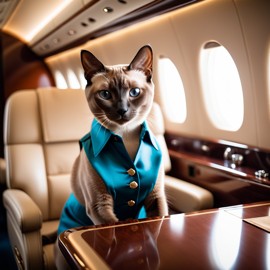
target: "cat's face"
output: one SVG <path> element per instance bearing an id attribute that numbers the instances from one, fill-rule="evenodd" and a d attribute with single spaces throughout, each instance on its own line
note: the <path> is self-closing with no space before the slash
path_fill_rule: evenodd
<path id="1" fill-rule="evenodd" d="M 151 78 L 152 76 L 152 49 L 148 46 L 144 46 L 139 51 L 130 64 L 125 66 L 105 66 L 88 51 L 82 51 L 81 57 L 87 83 L 86 91 L 86 96 L 90 109 L 100 123 L 107 128 L 114 131 L 124 126 L 126 128 L 131 129 L 136 127 L 142 123 L 146 118 L 151 108 L 154 94 L 154 86 Z"/>

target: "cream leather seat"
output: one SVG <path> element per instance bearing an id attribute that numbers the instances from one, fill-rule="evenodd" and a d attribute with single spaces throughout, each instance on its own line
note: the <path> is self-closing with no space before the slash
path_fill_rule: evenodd
<path id="1" fill-rule="evenodd" d="M 171 213 L 183 213 L 205 209 L 213 207 L 213 195 L 209 191 L 205 189 L 190 183 L 168 175 L 167 174 L 171 169 L 171 164 L 168 149 L 165 140 L 164 136 L 165 130 L 163 116 L 160 108 L 158 104 L 154 102 L 152 109 L 148 118 L 149 120 L 148 122 L 150 127 L 158 141 L 163 153 L 163 158 L 165 170 L 165 187 L 168 204 L 170 208 Z"/>
<path id="2" fill-rule="evenodd" d="M 43 265 L 49 269 L 54 267 L 53 244 L 56 238 L 56 232 L 58 225 L 58 221 L 63 205 L 71 190 L 69 180 L 72 164 L 79 151 L 78 140 L 88 131 L 91 116 L 84 95 L 84 91 L 74 90 L 40 89 L 36 90 L 25 90 L 14 93 L 9 99 L 6 105 L 4 130 L 5 156 L 7 167 L 7 184 L 9 189 L 4 192 L 4 204 L 7 210 L 8 228 L 10 240 L 18 263 L 23 265 L 25 269 L 43 269 Z"/>
<path id="3" fill-rule="evenodd" d="M 51 87 L 50 89 L 27 90 L 19 91 L 10 96 L 5 109 L 4 139 L 8 189 L 4 193 L 3 198 L 5 207 L 7 211 L 8 227 L 9 236 L 18 266 L 25 269 L 55 269 L 53 247 L 56 237 L 58 222 L 63 205 L 71 190 L 69 178 L 73 162 L 79 152 L 78 140 L 89 130 L 92 117 L 82 90 L 59 90 Z M 166 181 L 166 190 L 168 198 L 173 204 L 174 210 L 183 212 L 213 207 L 213 200 L 211 193 L 201 188 L 180 180 L 168 177 Z M 151 116 L 159 120 L 149 122 L 159 124 L 152 128 L 164 150 L 166 169 L 170 168 L 169 157 L 164 138 L 164 127 L 161 113 L 158 105 L 154 105 Z"/>

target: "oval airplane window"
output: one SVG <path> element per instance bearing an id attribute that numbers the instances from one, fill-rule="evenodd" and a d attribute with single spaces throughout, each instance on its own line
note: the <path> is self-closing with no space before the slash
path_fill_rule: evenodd
<path id="1" fill-rule="evenodd" d="M 81 70 L 80 69 L 79 74 L 80 85 L 82 89 L 85 89 L 87 82 L 84 76 L 84 72 Z"/>
<path id="2" fill-rule="evenodd" d="M 67 71 L 68 83 L 70 88 L 75 89 L 80 89 L 81 87 L 81 86 L 76 75 L 75 74 L 71 69 L 68 69 Z"/>
<path id="3" fill-rule="evenodd" d="M 164 107 L 165 113 L 169 120 L 176 123 L 183 123 L 186 119 L 187 113 L 185 92 L 181 77 L 175 65 L 170 59 L 165 57 L 161 57 L 158 61 L 158 74 L 160 90 Z"/>
<path id="4" fill-rule="evenodd" d="M 214 125 L 220 129 L 230 131 L 237 131 L 241 126 L 243 122 L 244 112 L 244 105 L 242 87 L 238 71 L 234 61 L 225 47 L 215 42 L 208 42 L 201 51 L 200 68 L 204 101 L 208 115 Z"/>
<path id="5" fill-rule="evenodd" d="M 66 81 L 62 73 L 61 72 L 57 70 L 54 74 L 57 88 L 62 89 L 64 89 L 68 88 Z"/>

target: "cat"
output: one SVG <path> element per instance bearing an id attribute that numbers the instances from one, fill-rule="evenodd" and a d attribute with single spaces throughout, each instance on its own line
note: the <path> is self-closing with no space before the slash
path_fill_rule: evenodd
<path id="1" fill-rule="evenodd" d="M 81 51 L 81 60 L 87 82 L 85 93 L 90 110 L 95 118 L 92 127 L 92 131 L 81 140 L 82 149 L 74 164 L 71 175 L 71 184 L 75 200 L 85 208 L 86 214 L 93 224 L 105 224 L 114 223 L 120 220 L 157 215 L 162 216 L 168 215 L 168 208 L 164 188 L 164 171 L 162 163 L 161 151 L 154 137 L 145 121 L 151 109 L 154 96 L 154 85 L 152 81 L 152 71 L 153 55 L 151 46 L 147 45 L 141 48 L 129 65 L 105 66 L 91 53 L 85 50 Z M 146 133 L 142 141 L 142 129 Z M 77 225 L 92 225 L 83 223 Z M 121 196 L 126 197 L 123 202 Z"/>
<path id="2" fill-rule="evenodd" d="M 146 119 L 152 107 L 154 95 L 154 85 L 152 79 L 153 54 L 151 46 L 147 45 L 139 49 L 139 50 L 129 65 L 104 66 L 91 52 L 85 50 L 81 51 L 81 60 L 87 82 L 85 93 L 90 110 L 94 116 L 91 132 L 80 140 L 81 150 L 73 166 L 71 177 L 72 194 L 65 204 L 60 221 L 58 233 L 73 227 L 96 224 L 111 224 L 123 220 L 153 216 L 168 216 L 168 208 L 164 188 L 164 171 L 161 152 L 157 142 L 149 128 Z M 69 220 L 71 216 L 75 216 L 73 220 Z"/>

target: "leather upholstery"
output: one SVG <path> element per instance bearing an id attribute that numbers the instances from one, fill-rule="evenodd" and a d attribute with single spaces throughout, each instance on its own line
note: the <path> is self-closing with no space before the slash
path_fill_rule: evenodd
<path id="1" fill-rule="evenodd" d="M 4 204 L 7 211 L 9 237 L 19 263 L 23 264 L 25 269 L 50 269 L 54 269 L 53 245 L 56 238 L 56 232 L 60 215 L 63 205 L 71 190 L 69 179 L 73 162 L 79 152 L 78 140 L 89 131 L 92 118 L 83 90 L 61 90 L 53 88 L 46 89 L 28 90 L 19 91 L 10 96 L 5 109 L 4 135 L 7 183 L 8 189 L 3 193 Z M 213 197 L 208 191 L 183 181 L 170 178 L 166 178 L 166 190 L 175 210 L 183 212 L 212 207 Z M 149 118 L 149 124 L 164 151 L 163 155 L 166 171 L 170 171 L 170 160 L 164 137 L 164 124 L 159 106 L 155 103 Z"/>
<path id="2" fill-rule="evenodd" d="M 64 203 L 71 191 L 69 178 L 73 162 L 79 152 L 79 145 L 78 141 L 90 128 L 91 115 L 83 91 L 79 90 L 61 90 L 50 88 L 48 89 L 28 90 L 18 91 L 11 96 L 6 104 L 5 113 L 4 136 L 7 177 L 7 185 L 9 189 L 4 192 L 4 204 L 7 210 L 8 227 L 12 245 L 17 247 L 26 269 L 42 269 L 45 262 L 47 268 L 54 268 L 53 251 L 53 244 L 49 244 L 43 249 L 41 236 L 43 236 L 43 242 L 47 243 L 55 240 L 59 217 Z"/>
<path id="3" fill-rule="evenodd" d="M 213 196 L 210 192 L 205 189 L 195 185 L 179 179 L 173 177 L 166 174 L 165 178 L 165 187 L 167 199 L 171 214 L 172 213 L 187 212 L 196 211 L 213 207 Z M 171 164 L 168 149 L 165 140 L 164 136 L 165 130 L 163 116 L 160 107 L 157 103 L 154 103 L 151 111 L 148 118 L 148 122 L 150 127 L 158 141 L 163 153 L 163 160 L 166 173 L 170 172 Z"/>

